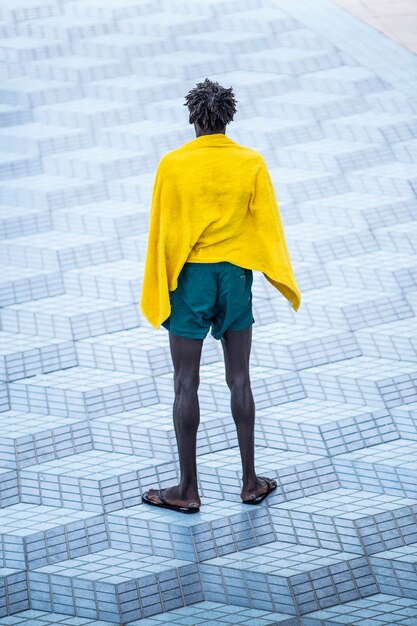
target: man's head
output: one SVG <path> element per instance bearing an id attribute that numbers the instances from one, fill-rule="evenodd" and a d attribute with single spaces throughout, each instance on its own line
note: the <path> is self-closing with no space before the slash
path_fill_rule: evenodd
<path id="1" fill-rule="evenodd" d="M 231 122 L 237 110 L 235 105 L 236 103 L 232 88 L 225 88 L 207 78 L 203 82 L 199 83 L 185 96 L 186 103 L 183 105 L 188 107 L 189 111 L 189 122 L 194 125 L 197 137 L 203 134 L 221 133 L 225 132 L 226 125 Z"/>

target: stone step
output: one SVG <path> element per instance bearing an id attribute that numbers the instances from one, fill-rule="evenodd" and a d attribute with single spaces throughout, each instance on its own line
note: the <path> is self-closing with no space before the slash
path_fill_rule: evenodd
<path id="1" fill-rule="evenodd" d="M 104 20 L 112 22 L 117 20 L 121 20 L 151 13 L 155 6 L 151 3 L 132 3 L 128 0 L 122 0 L 116 5 L 110 0 L 91 0 L 86 4 L 77 5 L 79 3 L 71 4 L 65 8 L 66 12 L 70 15 L 80 18 L 86 18 L 98 20 Z"/>
<path id="2" fill-rule="evenodd" d="M 140 315 L 142 315 L 139 304 L 141 290 L 140 286 L 143 278 L 144 264 L 125 259 L 114 261 L 68 270 L 63 277 L 65 293 L 86 298 L 95 298 L 123 302 L 131 302 L 136 304 Z M 151 330 L 148 326 L 141 331 Z"/>
<path id="3" fill-rule="evenodd" d="M 293 258 L 299 262 L 306 262 L 324 264 L 329 268 L 328 273 L 331 278 L 332 262 L 341 259 L 349 261 L 353 257 L 362 257 L 365 250 L 371 259 L 373 254 L 377 255 L 380 250 L 380 246 L 371 232 L 364 228 L 349 228 L 341 226 L 334 226 L 330 232 L 327 224 L 307 224 L 298 224 L 288 228 L 289 236 L 292 236 Z"/>
<path id="4" fill-rule="evenodd" d="M 9 400 L 7 384 L 6 382 L 0 381 L 0 411 L 5 411 L 9 409 L 10 407 L 10 400 Z"/>
<path id="5" fill-rule="evenodd" d="M 298 144 L 281 150 L 278 159 L 279 165 L 307 169 L 340 172 L 344 173 L 353 170 L 361 169 L 370 164 L 382 164 L 393 160 L 394 156 L 388 145 L 375 143 L 334 139 L 330 137 L 326 139 L 322 139 Z"/>
<path id="6" fill-rule="evenodd" d="M 364 555 L 370 555 L 385 549 L 390 549 L 411 544 L 417 540 L 417 499 L 405 498 L 399 495 L 389 495 L 358 489 L 337 488 L 332 490 L 273 505 L 267 510 L 273 521 L 273 527 L 278 539 L 317 548 L 334 549 Z"/>
<path id="7" fill-rule="evenodd" d="M 274 55 L 267 50 L 262 50 L 249 54 L 241 53 L 236 59 L 237 68 L 242 70 L 272 72 L 287 74 L 298 77 L 308 72 L 324 70 L 330 68 L 339 67 L 343 62 L 343 56 L 338 49 L 313 49 L 282 47 L 274 50 Z"/>
<path id="8" fill-rule="evenodd" d="M 116 367 L 117 371 L 144 374 L 151 372 L 155 378 L 164 374 L 173 373 L 173 365 L 165 331 L 160 333 L 156 337 L 150 334 L 149 328 L 140 327 L 124 331 L 110 333 L 79 340 L 74 344 L 77 356 L 77 364 L 84 367 L 96 367 L 107 370 L 112 370 Z M 219 365 L 222 355 L 222 349 L 218 342 L 209 334 L 203 345 L 200 364 L 202 366 L 215 362 Z M 141 417 L 142 424 L 145 417 Z M 134 415 L 131 410 L 129 415 Z"/>
<path id="9" fill-rule="evenodd" d="M 377 325 L 367 329 L 363 328 L 355 332 L 355 337 L 361 349 L 363 355 L 373 357 L 380 357 L 386 359 L 397 359 L 401 361 L 406 361 L 417 362 L 417 318 L 410 318 L 412 319 L 401 320 L 385 324 Z"/>
<path id="10" fill-rule="evenodd" d="M 299 84 L 302 89 L 316 91 L 323 91 L 331 93 L 338 93 L 363 96 L 375 92 L 377 93 L 382 92 L 383 97 L 384 91 L 390 89 L 391 85 L 382 79 L 378 74 L 364 66 L 356 65 L 358 66 L 347 64 L 317 71 L 313 71 L 307 72 L 298 78 Z"/>
<path id="11" fill-rule="evenodd" d="M 70 40 L 115 32 L 117 31 L 116 24 L 108 21 L 73 17 L 69 15 L 65 15 L 65 21 L 62 16 L 58 15 L 38 20 L 26 20 L 20 23 L 16 29 L 19 34 L 23 36 L 36 37 L 48 40 L 49 39 Z"/>
<path id="12" fill-rule="evenodd" d="M 51 413 L 59 417 L 65 417 L 83 419 L 93 419 L 106 415 L 110 415 L 125 410 L 135 409 L 139 406 L 146 406 L 157 403 L 158 397 L 158 392 L 154 379 L 149 373 L 137 374 L 77 366 L 47 374 L 41 374 L 9 383 L 10 403 L 10 408 L 19 411 L 32 411 L 47 415 Z"/>
<path id="13" fill-rule="evenodd" d="M 400 433 L 396 418 L 386 407 L 375 404 L 350 404 L 346 401 L 318 400 L 308 397 L 282 405 L 262 409 L 258 411 L 255 424 L 255 437 L 259 445 L 290 450 L 295 452 L 334 456 L 342 453 L 364 448 L 400 438 Z"/>
<path id="14" fill-rule="evenodd" d="M 384 593 L 417 600 L 417 571 L 416 567 L 417 551 L 417 542 L 412 544 L 400 546 L 396 548 L 379 552 L 374 554 L 369 558 L 371 566 L 375 574 L 376 579 L 382 593 Z"/>
<path id="15" fill-rule="evenodd" d="M 298 119 L 287 119 L 275 118 L 268 123 L 262 115 L 254 115 L 249 118 L 244 120 L 240 123 L 239 128 L 235 131 L 236 141 L 242 141 L 244 136 L 253 143 L 258 142 L 262 139 L 266 142 L 267 137 L 271 141 L 279 142 L 282 147 L 298 144 L 302 138 L 312 141 L 317 140 L 323 137 L 323 133 L 319 127 L 312 124 L 309 120 Z M 292 173 L 294 178 L 305 174 L 310 179 L 315 177 L 317 181 L 331 180 L 329 176 L 326 177 L 322 172 L 318 171 L 313 172 L 308 170 L 301 172 L 301 167 L 297 170 L 291 167 L 285 168 L 275 168 L 269 167 L 271 178 L 275 178 L 280 181 L 280 188 L 283 189 L 283 185 L 290 184 L 282 174 L 284 172 Z"/>
<path id="16" fill-rule="evenodd" d="M 2 552 L 0 562 L 2 568 L 21 570 L 41 567 L 75 557 L 94 553 L 110 547 L 105 521 L 104 514 L 72 509 L 68 508 L 34 504 L 17 503 L 0 510 L 0 536 L 2 543 Z"/>
<path id="17" fill-rule="evenodd" d="M 280 368 L 251 366 L 251 388 L 256 407 L 260 409 L 297 400 L 306 397 L 300 378 L 300 373 L 293 370 L 285 370 Z M 215 410 L 230 411 L 230 390 L 225 380 L 224 361 L 217 361 L 200 366 L 200 382 L 198 390 L 200 409 L 205 410 Z M 172 378 L 172 373 L 158 375 L 154 381 L 158 394 L 159 400 L 173 404 L 175 397 L 175 393 Z"/>
<path id="18" fill-rule="evenodd" d="M 90 98 L 82 98 L 82 99 L 36 107 L 33 111 L 33 118 L 36 122 L 66 127 L 81 128 L 92 130 L 109 126 L 133 122 L 139 119 L 138 113 L 132 105 L 121 102 L 109 102 L 98 99 Z M 85 43 L 100 40 L 99 37 L 91 40 L 81 41 Z"/>
<path id="19" fill-rule="evenodd" d="M 347 116 L 337 119 L 323 121 L 323 130 L 329 136 L 350 141 L 380 142 L 389 145 L 401 140 L 411 140 L 417 136 L 417 117 L 407 114 L 388 112 L 377 112 L 370 110 L 370 111 Z M 366 176 L 366 167 L 363 173 Z"/>
<path id="20" fill-rule="evenodd" d="M 45 298 L 41 301 L 37 301 L 9 306 L 2 311 L 1 318 L 4 330 L 10 332 L 17 332 L 21 331 L 26 334 L 33 333 L 34 327 L 39 335 L 59 337 L 63 339 L 68 338 L 75 340 L 125 329 L 137 327 L 140 323 L 138 308 L 135 303 L 114 302 L 110 300 L 71 296 L 70 293 L 49 298 Z"/>
<path id="21" fill-rule="evenodd" d="M 330 283 L 330 278 L 329 283 L 308 292 L 308 296 L 303 304 L 304 312 L 300 313 L 312 325 L 325 328 L 349 329 L 353 331 L 378 324 L 387 323 L 403 319 L 409 319 L 415 316 L 412 304 L 409 300 L 413 292 L 406 294 L 398 292 L 388 292 L 375 289 L 355 289 Z M 352 259 L 343 259 L 343 263 L 349 264 Z M 338 263 L 335 260 L 332 264 Z"/>
<path id="22" fill-rule="evenodd" d="M 262 626 L 299 626 L 300 623 L 296 617 L 283 613 L 278 613 L 255 609 L 249 610 L 240 606 L 207 601 L 200 601 L 188 606 L 170 610 L 160 614 L 156 617 L 143 618 L 123 623 L 129 626 L 157 626 L 157 624 L 182 624 L 185 620 L 188 625 L 196 626 L 203 624 L 207 626 L 229 626 L 232 616 L 242 624 L 253 625 L 258 624 Z M 64 626 L 74 626 L 75 622 L 73 617 L 60 613 L 29 609 L 16 613 L 13 617 L 19 620 L 20 626 L 42 626 L 50 622 Z M 75 618 L 82 621 L 83 626 L 120 626 L 120 622 L 98 620 L 87 618 Z M 0 620 L 0 626 L 6 626 L 7 622 Z"/>
<path id="23" fill-rule="evenodd" d="M 390 195 L 398 194 L 400 196 L 415 198 L 417 186 L 417 166 L 413 163 L 403 163 L 399 161 L 393 161 L 390 163 L 385 163 L 362 169 L 348 172 L 346 177 L 353 190 L 369 193 L 378 193 Z M 417 136 L 417 116 L 416 119 L 416 129 L 415 133 Z"/>
<path id="24" fill-rule="evenodd" d="M 23 569 L 5 568 L 1 568 L 0 575 L 0 621 L 5 616 L 14 614 L 18 612 L 29 608 L 29 601 L 27 583 L 27 572 Z"/>
<path id="25" fill-rule="evenodd" d="M 113 511 L 118 508 L 133 506 L 140 503 L 143 490 L 150 487 L 159 488 L 177 483 L 177 467 L 172 458 L 168 458 L 163 453 L 159 456 L 120 453 L 88 449 L 82 452 L 20 468 L 20 501 L 94 511 Z M 278 489 L 267 500 L 271 504 L 298 498 L 303 496 L 333 489 L 341 486 L 333 467 L 331 459 L 325 456 L 299 453 L 278 449 L 256 446 L 257 454 L 267 457 L 264 462 L 258 462 L 258 475 L 267 475 L 278 480 Z M 247 507 L 241 501 L 240 494 L 242 487 L 242 471 L 239 449 L 235 448 L 218 450 L 198 457 L 199 488 L 202 499 L 227 500 L 241 504 L 243 508 Z M 4 486 L 15 489 L 16 472 L 5 469 Z M 12 495 L 17 496 L 15 490 Z"/>
<path id="26" fill-rule="evenodd" d="M 205 73 L 215 73 L 219 66 L 230 72 L 238 68 L 237 58 L 232 54 L 215 54 L 208 52 L 200 51 L 193 51 L 192 54 L 184 54 L 184 50 L 175 50 L 168 52 L 164 52 L 160 54 L 155 54 L 147 58 L 145 62 L 143 58 L 132 58 L 130 65 L 134 72 L 142 71 L 144 75 L 153 76 L 157 75 L 169 77 L 176 76 L 182 79 L 186 79 L 192 73 L 198 75 Z M 146 19 L 140 18 L 141 23 L 145 23 Z"/>
<path id="27" fill-rule="evenodd" d="M 189 131 L 177 122 L 172 122 L 161 120 L 159 122 L 153 121 L 151 126 L 149 120 L 142 120 L 126 124 L 120 124 L 109 127 L 102 128 L 97 131 L 96 139 L 98 147 L 140 152 L 141 163 L 144 168 L 145 162 L 145 158 L 143 153 L 148 153 L 147 166 L 143 173 L 150 172 L 154 179 L 154 170 L 159 161 L 157 156 L 150 156 L 156 150 L 163 152 L 172 142 L 179 143 L 186 142 L 189 138 Z"/>
<path id="28" fill-rule="evenodd" d="M 63 294 L 65 290 L 64 288 L 63 277 L 57 266 L 53 270 L 44 269 L 37 267 L 19 267 L 15 265 L 1 264 L 0 291 L 0 298 L 3 308 L 13 305 Z M 14 260 L 10 257 L 7 258 L 2 261 Z"/>
<path id="29" fill-rule="evenodd" d="M 297 29 L 293 29 L 280 33 L 274 33 L 276 43 L 275 47 L 284 48 L 297 48 L 309 50 L 313 49 L 337 51 L 337 47 L 330 41 L 320 36 L 307 27 L 300 20 Z"/>
<path id="30" fill-rule="evenodd" d="M 291 16 L 288 12 L 281 10 L 276 6 L 272 6 L 260 8 L 255 11 L 253 9 L 253 4 L 248 7 L 243 6 L 238 12 L 223 15 L 222 24 L 222 28 L 233 31 L 247 31 L 279 33 L 295 30 L 301 27 L 301 24 Z"/>
<path id="31" fill-rule="evenodd" d="M 350 601 L 343 604 L 304 615 L 300 622 L 301 626 L 322 626 L 324 622 L 328 626 L 337 626 L 346 625 L 348 619 L 354 625 L 367 624 L 374 626 L 384 626 L 388 623 L 393 625 L 395 624 L 402 625 L 412 624 L 417 613 L 417 601 L 391 594 L 377 593 L 376 594 L 357 600 Z"/>
<path id="32" fill-rule="evenodd" d="M 205 599 L 203 592 L 197 565 L 190 561 L 163 557 L 140 555 L 135 552 L 108 548 L 96 553 L 62 561 L 58 563 L 37 568 L 28 572 L 28 585 L 31 597 L 31 608 L 57 612 L 75 616 L 101 620 L 108 622 L 125 623 L 181 607 L 188 606 Z"/>
<path id="33" fill-rule="evenodd" d="M 393 227 L 382 227 L 374 234 L 382 249 L 393 252 L 398 254 L 411 255 L 415 255 L 417 252 L 417 223 L 406 224 L 398 224 Z M 410 283 L 406 286 L 408 287 Z"/>
<path id="34" fill-rule="evenodd" d="M 83 267 L 98 264 L 104 260 L 115 261 L 121 259 L 122 254 L 117 238 L 109 238 L 92 235 L 50 230 L 30 235 L 6 240 L 2 247 L 1 261 L 6 264 L 36 267 L 43 269 L 59 269 L 63 272 L 78 267 Z"/>
<path id="35" fill-rule="evenodd" d="M 417 148 L 417 138 L 411 140 L 407 140 L 396 142 L 392 147 L 392 151 L 396 159 L 401 162 L 408 163 L 414 163 L 415 161 L 414 155 Z M 417 115 L 417 109 L 414 113 Z"/>
<path id="36" fill-rule="evenodd" d="M 32 110 L 24 106 L 13 105 L 2 103 L 0 103 L 0 124 L 2 127 L 13 126 L 30 122 L 33 120 L 33 114 Z"/>
<path id="37" fill-rule="evenodd" d="M 42 79 L 36 79 L 25 76 L 19 76 L 2 80 L 0 87 L 0 102 L 6 104 L 27 107 L 32 107 L 82 98 L 84 89 L 83 85 L 64 81 L 50 81 Z"/>
<path id="38" fill-rule="evenodd" d="M 308 119 L 313 121 L 343 117 L 347 114 L 359 113 L 367 110 L 369 108 L 363 98 L 359 98 L 354 95 L 323 92 L 318 91 L 300 90 L 293 89 L 287 93 L 278 94 L 260 99 L 255 105 L 257 114 L 261 116 L 274 116 L 279 110 L 279 115 L 287 118 L 300 119 Z M 290 156 L 292 149 L 297 150 L 297 143 L 291 149 L 287 151 Z M 323 143 L 327 140 L 323 139 Z"/>
<path id="39" fill-rule="evenodd" d="M 178 90 L 181 84 L 180 80 L 172 77 L 146 76 L 142 76 L 141 81 L 132 81 L 131 76 L 123 76 L 117 78 L 100 81 L 95 81 L 83 85 L 83 89 L 86 96 L 101 100 L 112 101 L 119 103 L 133 103 L 142 107 L 148 103 L 173 97 L 178 97 Z M 163 152 L 165 147 L 169 149 L 173 142 L 166 141 L 166 146 L 161 146 L 159 151 Z M 148 123 L 147 128 L 149 133 L 152 131 Z M 1 102 L 2 93 L 0 89 L 0 100 Z"/>
<path id="40" fill-rule="evenodd" d="M 10 206 L 3 204 L 0 207 L 0 235 L 3 240 L 50 230 L 52 227 L 52 218 L 51 214 L 40 209 L 34 209 Z"/>
<path id="41" fill-rule="evenodd" d="M 240 503 L 205 497 L 202 501 L 202 505 L 198 514 L 188 515 L 166 509 L 159 509 L 151 505 L 143 504 L 113 511 L 106 515 L 106 524 L 110 546 L 117 549 L 134 551 L 142 555 L 156 555 L 162 557 L 184 559 L 200 563 L 218 556 L 244 551 L 249 548 L 268 544 L 280 538 L 281 533 L 279 529 L 275 530 L 271 510 L 265 507 L 247 505 Z"/>
<path id="42" fill-rule="evenodd" d="M 301 370 L 327 363 L 335 362 L 362 355 L 355 334 L 346 329 L 336 328 L 328 328 L 300 323 L 291 325 L 291 319 L 287 320 L 280 315 L 278 321 L 271 323 L 264 319 L 256 329 L 256 338 L 251 353 L 251 365 L 293 370 Z M 253 310 L 257 313 L 255 300 L 253 304 Z M 265 285 L 269 294 L 269 286 Z M 257 298 L 262 295 L 258 291 Z M 251 291 L 254 293 L 254 286 Z"/>
<path id="43" fill-rule="evenodd" d="M 30 19 L 39 19 L 54 16 L 62 15 L 63 9 L 60 4 L 50 0 L 42 0 L 35 5 L 31 3 L 23 2 L 17 2 L 12 5 L 6 5 L 1 8 L 1 18 L 10 23 L 18 23 L 18 22 Z"/>
<path id="44" fill-rule="evenodd" d="M 410 440 L 417 440 L 417 402 L 406 404 L 395 407 L 391 410 L 391 414 L 395 422 L 397 428 L 402 438 Z"/>
<path id="45" fill-rule="evenodd" d="M 387 409 L 417 401 L 417 387 L 416 383 L 417 371 L 417 363 L 364 356 L 360 356 L 345 361 L 314 367 L 300 371 L 300 375 L 304 389 L 308 397 L 337 401 L 347 401 L 353 404 L 368 404 L 384 405 Z"/>
<path id="46" fill-rule="evenodd" d="M 287 613 L 299 616 L 314 611 L 372 595 L 379 592 L 378 584 L 366 558 L 351 553 L 328 549 L 308 548 L 306 546 L 277 541 L 241 552 L 215 558 L 200 564 L 202 587 L 206 599 L 218 602 L 229 602 L 250 608 Z"/>
<path id="47" fill-rule="evenodd" d="M 24 503 L 91 511 L 97 513 L 108 512 L 141 504 L 141 494 L 147 489 L 162 481 L 171 483 L 177 479 L 177 471 L 173 461 L 157 457 L 153 458 L 136 455 L 122 454 L 89 450 L 70 456 L 25 467 L 20 470 L 20 501 Z M 12 470 L 8 470 L 9 475 L 13 474 Z"/>
<path id="48" fill-rule="evenodd" d="M 67 128 L 35 122 L 27 124 L 21 124 L 0 129 L 0 150 L 6 150 L 10 152 L 20 154 L 24 152 L 31 152 L 45 156 L 56 153 L 64 152 L 64 153 L 79 149 L 92 147 L 94 143 L 93 135 L 85 129 Z"/>
<path id="49" fill-rule="evenodd" d="M 62 417 L 52 414 L 44 414 L 32 412 L 23 412 L 11 410 L 2 412 L 2 437 L 0 443 L 0 467 L 14 469 L 29 466 L 93 449 L 93 443 L 90 424 L 87 420 L 74 418 Z"/>
<path id="50" fill-rule="evenodd" d="M 417 265 L 415 256 L 405 245 L 402 251 L 396 250 L 390 251 L 387 246 L 381 244 L 380 249 L 372 250 L 372 246 L 367 248 L 367 252 L 354 255 L 349 258 L 338 259 L 328 264 L 328 275 L 332 284 L 362 291 L 370 290 L 384 292 L 401 297 L 402 293 L 406 294 L 417 285 Z M 408 228 L 412 234 L 413 228 L 408 224 L 403 224 L 404 228 Z M 381 324 L 372 324 L 371 328 L 379 328 Z M 413 320 L 406 320 L 409 324 L 413 326 Z M 391 320 L 393 324 L 398 322 Z"/>
<path id="51" fill-rule="evenodd" d="M 123 33 L 148 36 L 152 35 L 153 39 L 162 37 L 170 39 L 174 36 L 183 36 L 191 33 L 204 32 L 216 29 L 216 24 L 209 15 L 199 14 L 194 14 L 190 12 L 166 10 L 162 8 L 157 12 L 151 12 L 134 18 L 121 20 L 117 22 L 118 31 Z"/>
<path id="52" fill-rule="evenodd" d="M 148 234 L 144 224 L 144 217 L 148 210 L 145 205 L 139 206 L 129 203 L 117 202 L 113 200 L 105 200 L 105 201 L 79 205 L 79 206 L 61 210 L 52 214 L 52 220 L 53 228 L 60 231 L 70 232 L 94 236 L 98 234 L 107 239 L 112 239 L 116 237 L 120 240 L 120 244 L 123 259 L 128 259 L 129 255 L 126 252 L 128 245 L 134 237 L 141 236 L 139 240 L 141 244 Z M 143 246 L 130 256 L 132 261 L 144 260 Z"/>
<path id="53" fill-rule="evenodd" d="M 412 225 L 413 220 L 417 220 L 417 199 L 406 197 L 398 197 L 386 195 L 363 193 L 356 191 L 350 191 L 345 193 L 313 200 L 300 202 L 299 209 L 302 220 L 308 223 L 321 223 L 333 226 L 343 226 L 359 228 L 379 229 L 385 227 L 393 227 L 399 224 Z M 375 230 L 375 235 L 379 231 Z"/>
<path id="54" fill-rule="evenodd" d="M 178 454 L 173 417 L 173 409 L 172 404 L 159 402 L 132 410 L 106 416 L 90 421 L 89 426 L 94 448 L 98 450 L 130 454 L 138 454 L 145 457 L 151 457 L 156 456 L 161 459 L 178 461 Z M 209 453 L 217 452 L 229 447 L 238 445 L 236 428 L 229 411 L 206 411 L 200 413 L 200 423 L 197 438 L 197 456 L 203 456 Z M 258 443 L 264 444 L 266 437 L 261 433 L 257 438 Z M 285 449 L 285 445 L 276 445 L 277 448 Z"/>
<path id="55" fill-rule="evenodd" d="M 278 449 L 255 445 L 255 457 L 257 461 L 257 474 L 275 479 L 277 483 L 277 489 L 268 496 L 266 507 L 312 494 L 326 492 L 341 486 L 337 477 L 330 458 L 322 455 L 310 454 Z M 241 503 L 240 493 L 242 488 L 242 469 L 239 448 L 235 447 L 198 457 L 198 474 L 202 500 L 207 497 Z M 242 503 L 242 508 L 249 506 Z"/>
<path id="56" fill-rule="evenodd" d="M 0 155 L 0 180 L 6 180 L 12 178 L 10 177 L 16 178 L 39 174 L 42 172 L 41 161 L 38 155 L 35 154 L 27 156 L 19 155 L 9 152 L 2 152 Z"/>
<path id="57" fill-rule="evenodd" d="M 31 412 L 31 420 L 27 422 L 27 413 L 16 410 L 4 411 L 3 416 L 3 437 L 0 447 L 0 465 L 5 468 L 24 467 L 92 449 L 123 454 L 138 454 L 146 457 L 155 455 L 162 459 L 178 459 L 171 403 L 162 403 L 143 406 L 133 410 L 110 414 L 87 421 L 83 418 Z M 259 410 L 255 424 L 255 439 L 259 447 L 328 456 L 359 449 L 398 439 L 402 430 L 406 435 L 409 431 L 404 424 L 405 419 L 391 414 L 383 407 L 348 405 L 327 401 L 314 401 L 307 398 L 282 406 Z M 229 447 L 236 447 L 238 443 L 236 429 L 229 410 L 206 411 L 201 414 L 197 442 L 197 454 L 202 457 L 209 452 L 220 452 Z M 417 422 L 413 420 L 414 434 Z"/>
<path id="58" fill-rule="evenodd" d="M 391 87 L 384 92 L 370 94 L 365 96 L 365 98 L 371 108 L 383 112 L 406 113 L 412 115 L 417 114 L 417 103 L 415 99 L 411 98 L 404 92 Z"/>
<path id="59" fill-rule="evenodd" d="M 19 479 L 17 470 L 1 466 L 0 469 L 0 507 L 3 508 L 9 507 L 19 502 L 20 495 L 19 484 Z"/>
<path id="60" fill-rule="evenodd" d="M 241 54 L 245 54 L 253 52 L 275 48 L 280 41 L 277 33 L 260 31 L 256 32 L 246 31 L 228 31 L 228 38 L 219 38 L 217 31 L 210 31 L 206 32 L 200 32 L 183 36 L 176 41 L 178 48 L 188 53 L 202 52 L 214 55 L 219 54 L 227 54 L 235 57 Z M 204 8 L 209 5 L 204 4 Z"/>
<path id="61" fill-rule="evenodd" d="M 122 178 L 135 175 L 139 170 L 146 171 L 148 168 L 148 154 L 146 151 L 139 153 L 129 150 L 123 150 L 115 148 L 107 149 L 104 153 L 102 148 L 98 147 L 94 147 L 80 150 L 76 150 L 62 154 L 54 155 L 44 158 L 43 162 L 45 173 L 57 176 L 62 176 L 78 178 L 90 180 L 100 180 L 105 181 L 111 178 Z"/>
<path id="62" fill-rule="evenodd" d="M 58 40 L 46 41 L 41 38 L 30 38 L 23 36 L 11 36 L 2 40 L 0 47 L 0 57 L 1 61 L 13 62 L 27 65 L 26 64 L 32 61 L 40 60 L 46 58 L 51 58 L 71 55 L 72 49 L 70 41 L 64 42 Z M 58 9 L 58 4 L 50 3 L 55 5 Z M 31 7 L 32 11 L 36 7 Z"/>
<path id="63" fill-rule="evenodd" d="M 25 73 L 31 77 L 50 80 L 81 82 L 87 82 L 97 80 L 101 80 L 125 75 L 130 73 L 129 66 L 122 61 L 106 59 L 95 58 L 74 54 L 58 58 L 48 58 L 34 61 L 25 65 Z"/>
<path id="64" fill-rule="evenodd" d="M 383 443 L 364 449 L 337 455 L 332 458 L 335 471 L 340 481 L 341 486 L 352 489 L 361 489 L 406 498 L 417 498 L 417 468 L 416 463 L 417 441 L 400 438 L 394 441 Z"/>
<path id="65" fill-rule="evenodd" d="M 0 331 L 0 378 L 8 382 L 40 374 L 44 374 L 78 365 L 76 350 L 73 341 L 19 333 L 12 333 L 5 331 Z"/>
<path id="66" fill-rule="evenodd" d="M 67 177 L 53 176 L 46 174 L 39 174 L 34 176 L 27 176 L 5 182 L 0 182 L 0 203 L 25 208 L 37 208 L 55 210 L 89 202 L 96 202 L 108 198 L 107 189 L 102 181 L 89 181 Z"/>

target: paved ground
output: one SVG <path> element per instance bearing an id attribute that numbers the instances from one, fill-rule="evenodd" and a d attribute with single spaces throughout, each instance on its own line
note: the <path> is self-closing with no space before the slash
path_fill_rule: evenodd
<path id="1" fill-rule="evenodd" d="M 417 166 L 417 62 L 414 54 L 328 0 L 267 1 L 237 0 L 176 1 L 159 0 L 41 0 L 1 5 L 0 74 L 1 332 L 0 551 L 0 625 L 133 625 L 182 624 L 315 625 L 360 624 L 417 624 L 417 320 Z M 187 91 L 206 76 L 235 88 L 239 111 L 227 134 L 261 151 L 269 164 L 303 301 L 297 314 L 259 272 L 254 271 L 254 318 L 251 378 L 257 412 L 256 451 L 258 473 L 276 477 L 279 487 L 259 508 L 240 504 L 241 470 L 220 344 L 209 335 L 204 344 L 201 367 L 198 463 L 202 511 L 193 517 L 141 505 L 140 494 L 150 486 L 169 486 L 178 480 L 178 467 L 172 418 L 173 384 L 167 332 L 154 330 L 142 316 L 138 306 L 146 245 L 150 196 L 156 164 L 163 153 L 194 137 L 183 104 Z"/>
<path id="2" fill-rule="evenodd" d="M 413 0 L 335 0 L 337 4 L 343 7 L 357 17 L 363 19 L 366 23 L 371 25 L 375 28 L 414 52 L 417 53 L 417 3 Z"/>

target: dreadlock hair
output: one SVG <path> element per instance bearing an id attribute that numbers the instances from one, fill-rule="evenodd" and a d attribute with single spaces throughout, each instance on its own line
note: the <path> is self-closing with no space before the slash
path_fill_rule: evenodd
<path id="1" fill-rule="evenodd" d="M 236 101 L 234 96 L 232 87 L 228 88 L 224 88 L 218 83 L 205 78 L 204 82 L 199 83 L 185 96 L 186 102 L 183 106 L 187 106 L 190 112 L 189 119 L 190 124 L 197 122 L 202 129 L 206 131 L 211 130 L 213 131 L 221 129 L 232 120 L 236 111 Z"/>

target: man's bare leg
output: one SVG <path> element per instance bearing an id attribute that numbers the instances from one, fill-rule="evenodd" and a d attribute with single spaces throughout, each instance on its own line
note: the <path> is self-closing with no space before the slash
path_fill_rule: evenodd
<path id="1" fill-rule="evenodd" d="M 181 476 L 179 485 L 169 487 L 163 490 L 163 498 L 170 504 L 187 507 L 194 505 L 201 506 L 201 502 L 198 491 L 196 460 L 196 449 L 197 433 L 200 420 L 200 413 L 198 397 L 199 372 L 202 348 L 204 340 L 177 336 L 169 332 L 170 349 L 174 368 L 174 384 L 175 398 L 173 408 L 173 417 L 177 443 Z M 148 497 L 157 503 L 161 502 L 154 489 L 148 491 Z"/>
<path id="2" fill-rule="evenodd" d="M 202 505 L 198 492 L 196 461 L 196 442 L 200 416 L 198 397 L 199 371 L 203 340 L 179 337 L 169 333 L 171 353 L 174 366 L 174 378 L 175 398 L 173 411 L 181 474 L 180 484 L 165 489 L 163 493 L 164 499 L 170 504 L 181 506 Z M 255 410 L 249 375 L 249 363 L 252 335 L 252 326 L 239 331 L 227 330 L 221 340 L 225 358 L 226 380 L 231 392 L 231 409 L 233 418 L 236 425 L 243 470 L 243 486 L 240 494 L 243 501 L 261 495 L 269 489 L 265 481 L 256 475 L 254 464 L 254 432 Z M 152 488 L 147 496 L 159 504 L 161 500 Z M 276 482 L 272 479 L 267 479 L 272 485 Z"/>
<path id="3" fill-rule="evenodd" d="M 229 330 L 225 332 L 221 340 L 225 359 L 226 381 L 231 393 L 231 409 L 233 418 L 236 425 L 243 471 L 243 485 L 240 496 L 244 500 L 253 498 L 268 492 L 268 486 L 265 481 L 256 475 L 255 471 L 254 448 L 254 436 L 255 406 L 251 388 L 249 370 L 249 363 L 252 339 L 252 325 L 242 330 Z M 275 484 L 274 479 L 268 479 L 268 483 Z"/>

